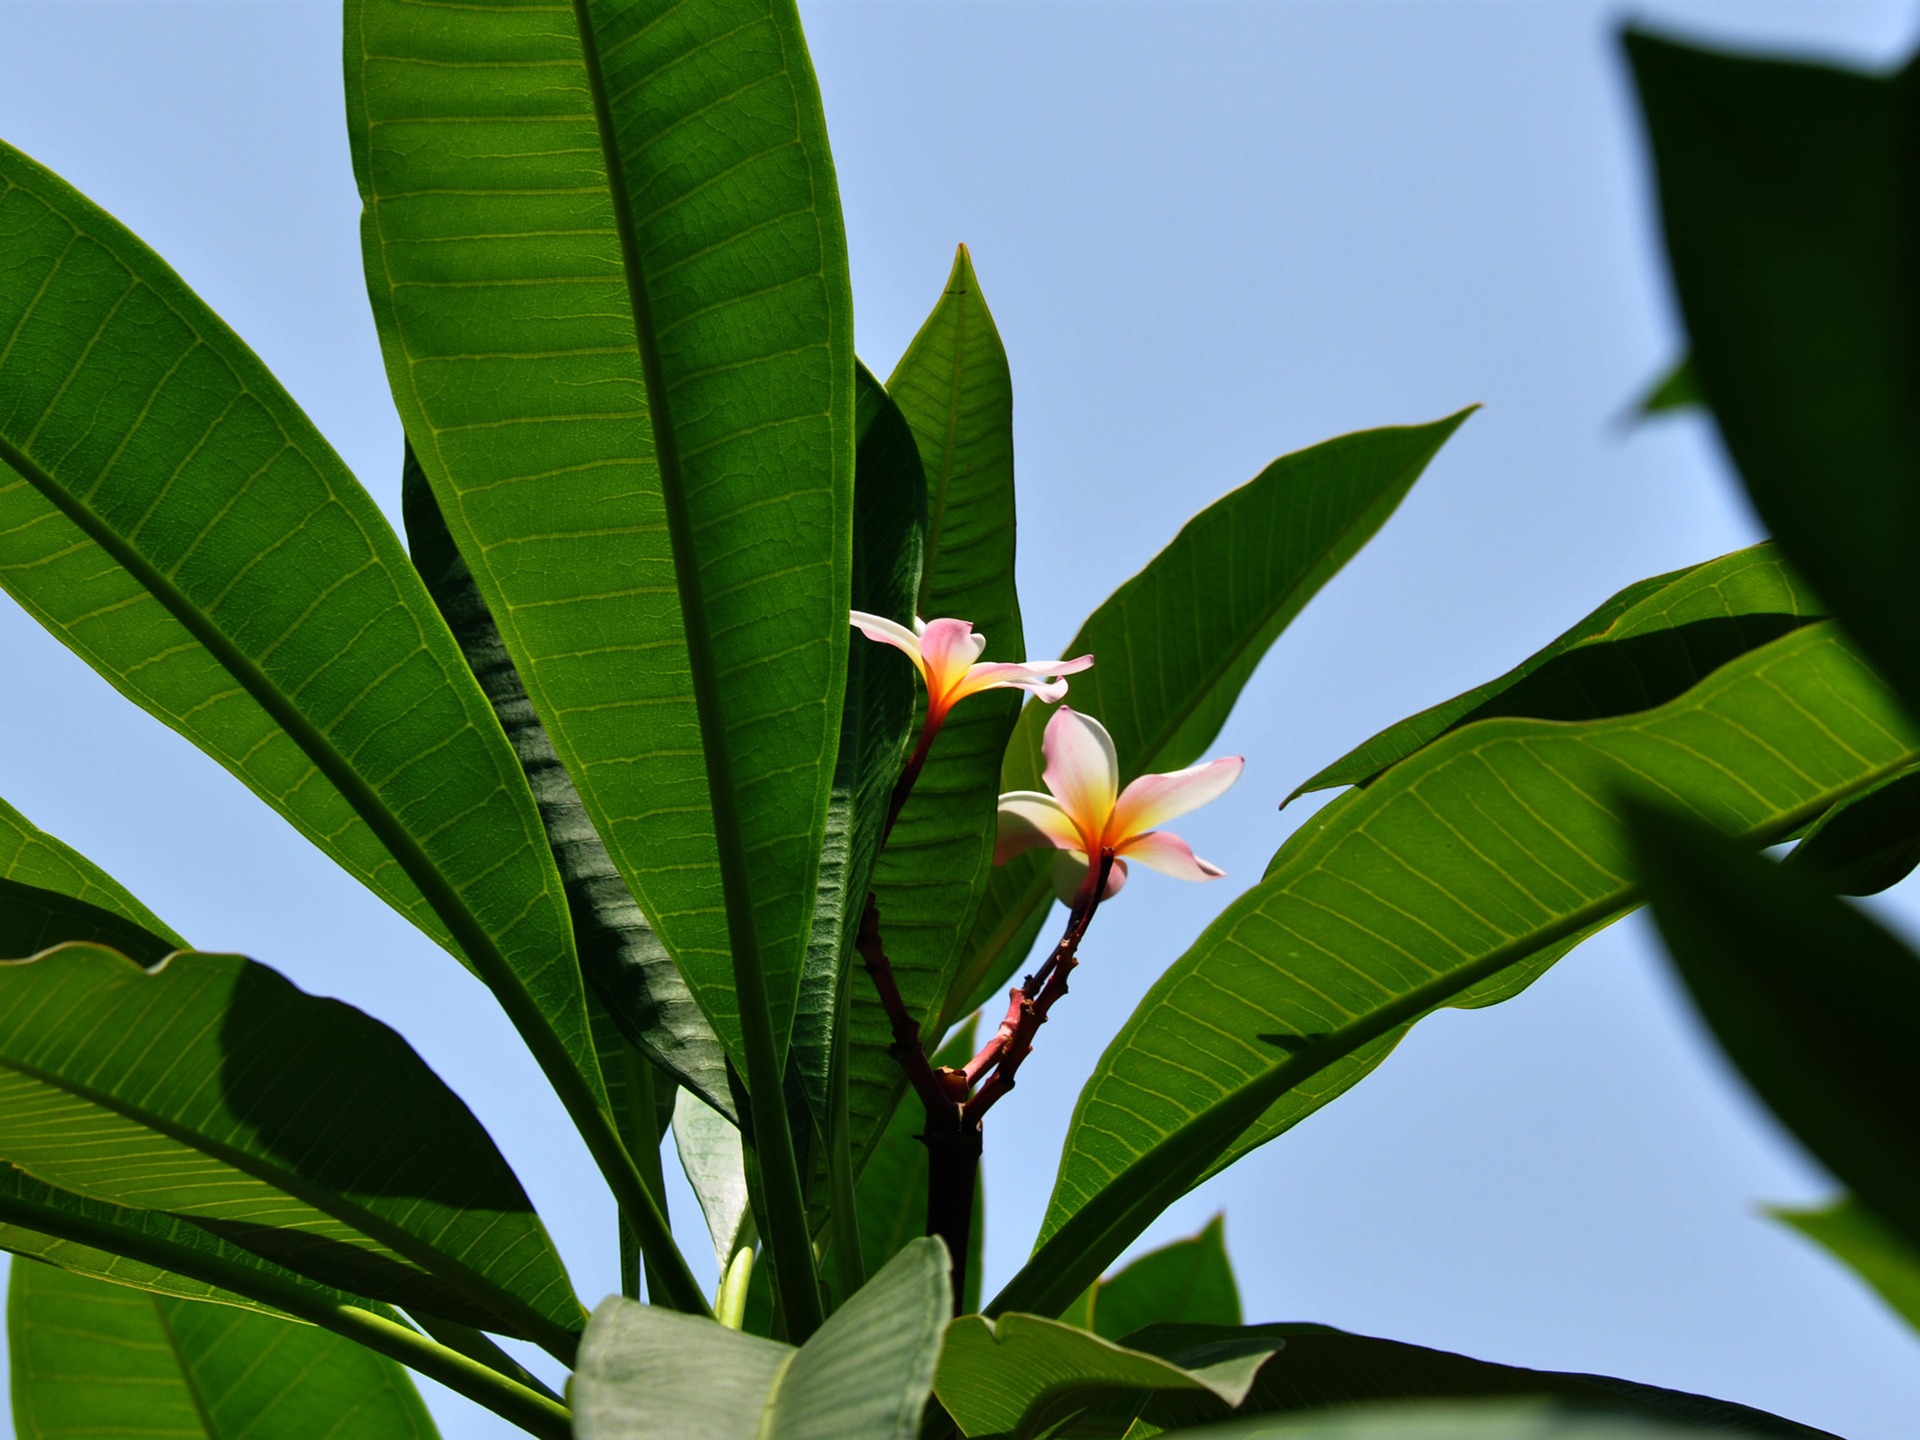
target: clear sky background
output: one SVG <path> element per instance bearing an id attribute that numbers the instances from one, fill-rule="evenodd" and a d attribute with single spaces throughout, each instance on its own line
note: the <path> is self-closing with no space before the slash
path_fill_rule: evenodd
<path id="1" fill-rule="evenodd" d="M 1091 934 L 1073 992 L 988 1130 L 989 1286 L 1015 1271 L 1042 1214 L 1074 1094 L 1139 996 L 1312 808 L 1275 809 L 1293 784 L 1382 725 L 1505 670 L 1624 584 L 1758 538 L 1710 427 L 1697 417 L 1624 425 L 1627 405 L 1683 347 L 1660 263 L 1645 158 L 1616 37 L 1630 15 L 1679 33 L 1890 65 L 1920 40 L 1920 10 L 1906 4 L 1568 4 L 804 5 L 848 214 L 861 354 L 885 375 L 940 292 L 956 241 L 966 241 L 1012 357 L 1021 497 L 1019 575 L 1032 653 L 1049 654 L 1191 514 L 1283 453 L 1351 429 L 1428 420 L 1481 401 L 1399 513 L 1277 644 L 1214 749 L 1250 760 L 1238 790 L 1179 828 L 1231 878 L 1191 888 L 1143 871 Z M 1601 1372 L 1731 1397 L 1864 1440 L 1920 1435 L 1920 1345 L 1852 1279 L 1760 1211 L 1825 1196 L 1829 1183 L 1746 1097 L 1683 1008 L 1642 923 L 1629 921 L 1593 940 L 1511 1004 L 1431 1018 L 1361 1087 L 1175 1207 L 1149 1240 L 1189 1233 L 1222 1207 L 1249 1319 L 1312 1320 L 1525 1365 Z M 399 438 L 364 297 L 340 91 L 338 6 L 306 3 L 0 3 L 0 136 L 50 165 L 140 233 L 261 353 L 390 513 L 397 516 Z M 0 598 L 0 795 L 105 865 L 200 947 L 241 950 L 398 1026 L 485 1120 L 525 1180 L 589 1301 L 616 1287 L 611 1204 L 509 1028 L 477 984 L 189 746 L 130 706 Z M 435 1390 L 431 1400 L 450 1438 L 508 1433 L 493 1417 Z M 712 1269 L 688 1192 L 671 1197 L 697 1264 Z"/>

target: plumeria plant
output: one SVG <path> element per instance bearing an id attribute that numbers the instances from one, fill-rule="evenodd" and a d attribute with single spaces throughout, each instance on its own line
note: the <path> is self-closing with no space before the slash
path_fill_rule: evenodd
<path id="1" fill-rule="evenodd" d="M 924 326 L 884 383 L 859 364 L 834 170 L 799 19 L 788 0 L 346 1 L 345 90 L 369 297 L 405 439 L 402 538 L 257 358 L 149 248 L 52 172 L 0 144 L 0 586 L 127 697 L 203 749 L 489 988 L 539 1064 L 618 1206 L 623 1295 L 582 1295 L 484 1125 L 395 1031 L 344 1003 L 300 992 L 261 959 L 200 952 L 95 864 L 0 804 L 0 1246 L 12 1253 L 8 1332 L 18 1436 L 419 1437 L 434 1433 L 409 1367 L 540 1437 L 812 1440 L 931 1436 L 1149 1436 L 1229 1423 L 1246 1433 L 1354 1402 L 1526 1403 L 1481 1418 L 1518 1437 L 1577 1407 L 1596 1436 L 1702 1423 L 1772 1435 L 1812 1432 L 1724 1401 L 1477 1360 L 1243 1311 L 1219 1227 L 1120 1264 L 1165 1207 L 1345 1092 L 1435 1007 L 1501 1001 L 1641 899 L 1621 821 L 1645 795 L 1760 844 L 1815 828 L 1829 857 L 1864 854 L 1855 800 L 1920 763 L 1920 735 L 1771 545 L 1632 585 L 1513 670 L 1365 741 L 1292 792 L 1338 788 L 1157 979 L 1079 1092 L 1047 1214 L 1026 1265 L 988 1296 L 978 1257 L 989 1124 L 1067 993 L 1080 946 L 1106 905 L 1156 903 L 1134 864 L 1189 882 L 1222 876 L 1166 826 L 1240 780 L 1241 757 L 1206 758 L 1256 664 L 1305 604 L 1384 522 L 1466 415 L 1345 435 L 1280 459 L 1203 510 L 1084 622 L 1064 661 L 1026 659 L 1016 579 L 1010 367 L 964 249 Z M 667 1214 L 661 1167 L 670 1152 L 693 1184 L 720 1280 L 710 1293 L 687 1261 L 692 1216 Z M 1431 1436 L 1433 1417 L 1387 1409 L 1313 1433 Z M 1028 962 L 1060 900 L 1057 940 Z"/>

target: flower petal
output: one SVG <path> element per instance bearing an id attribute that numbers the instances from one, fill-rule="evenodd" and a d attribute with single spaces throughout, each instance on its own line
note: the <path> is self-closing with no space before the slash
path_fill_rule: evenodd
<path id="1" fill-rule="evenodd" d="M 1027 690 L 1048 703 L 1055 703 L 1066 695 L 1067 685 L 1054 677 L 1083 670 L 1092 664 L 1092 656 L 1086 656 L 1074 661 L 1034 663 L 993 662 L 973 665 L 949 693 L 949 705 L 976 693 L 995 688 L 1015 688 Z"/>
<path id="2" fill-rule="evenodd" d="M 1084 843 L 1077 828 L 1052 796 L 1034 792 L 1010 792 L 999 797 L 999 820 L 994 863 L 1001 864 L 1014 855 L 1033 848 L 1048 847 L 1077 850 L 1084 854 Z"/>
<path id="3" fill-rule="evenodd" d="M 1098 721 L 1062 705 L 1048 722 L 1043 739 L 1043 777 L 1050 790 L 1093 848 L 1106 830 L 1118 787 L 1117 753 L 1110 735 Z"/>
<path id="4" fill-rule="evenodd" d="M 912 630 L 882 616 L 854 610 L 850 612 L 850 623 L 870 640 L 892 645 L 907 654 L 924 676 L 927 671 L 922 657 L 920 640 Z"/>
<path id="5" fill-rule="evenodd" d="M 920 652 L 926 667 L 929 690 L 934 702 L 944 711 L 959 697 L 954 693 L 984 648 L 986 637 L 974 634 L 970 623 L 959 619 L 941 618 L 928 622 L 919 637 Z"/>
<path id="6" fill-rule="evenodd" d="M 1175 772 L 1140 776 L 1128 785 L 1115 804 L 1106 834 L 1110 844 L 1153 829 L 1218 797 L 1234 784 L 1244 768 L 1244 758 L 1235 756 L 1216 759 Z"/>
<path id="7" fill-rule="evenodd" d="M 1186 842 L 1168 831 L 1154 831 L 1131 837 L 1120 848 L 1126 855 L 1162 873 L 1184 880 L 1208 880 L 1221 878 L 1226 872 L 1194 855 Z"/>
<path id="8" fill-rule="evenodd" d="M 1054 889 L 1062 902 L 1071 906 L 1086 878 L 1088 862 L 1083 853 L 1063 851 L 1055 856 L 1051 876 Z M 1124 860 L 1116 858 L 1109 872 L 1107 883 L 1101 897 L 1102 901 L 1110 899 L 1123 887 L 1127 878 L 1127 866 Z"/>

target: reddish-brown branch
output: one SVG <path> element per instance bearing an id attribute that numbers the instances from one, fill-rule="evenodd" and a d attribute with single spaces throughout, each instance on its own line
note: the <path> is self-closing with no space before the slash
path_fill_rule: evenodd
<path id="1" fill-rule="evenodd" d="M 1103 850 L 1097 865 L 1090 866 L 1088 878 L 1076 896 L 1067 927 L 1058 944 L 1040 968 L 1011 993 L 1008 1015 L 994 1036 L 963 1072 L 972 1084 L 991 1066 L 992 1072 L 965 1103 L 964 1117 L 968 1124 L 977 1126 L 991 1107 L 1015 1086 L 1018 1069 L 1031 1052 L 1034 1039 L 1053 1005 L 1068 992 L 1067 978 L 1077 963 L 1076 953 L 1103 895 L 1115 859 L 1110 850 Z"/>
<path id="2" fill-rule="evenodd" d="M 904 1002 L 881 939 L 879 913 L 873 895 L 869 894 L 856 938 L 856 948 L 875 987 L 888 1019 L 893 1039 L 888 1052 L 901 1067 L 929 1114 L 955 1103 L 929 1061 L 919 1031 Z"/>

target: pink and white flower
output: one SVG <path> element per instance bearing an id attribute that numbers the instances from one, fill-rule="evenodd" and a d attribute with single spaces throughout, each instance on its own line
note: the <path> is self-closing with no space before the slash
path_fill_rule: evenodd
<path id="1" fill-rule="evenodd" d="M 928 688 L 928 729 L 936 728 L 956 703 L 969 696 L 989 689 L 1014 688 L 1025 690 L 1051 704 L 1067 694 L 1067 684 L 1059 677 L 1086 670 L 1094 662 L 1091 655 L 1060 661 L 1016 663 L 977 663 L 986 643 L 985 636 L 974 632 L 969 621 L 947 618 L 924 622 L 915 617 L 912 630 L 884 617 L 854 610 L 850 622 L 868 638 L 903 650 L 919 671 Z"/>
<path id="2" fill-rule="evenodd" d="M 1043 741 L 1043 778 L 1050 792 L 1015 791 L 1000 796 L 995 864 L 1030 848 L 1055 848 L 1054 884 L 1062 899 L 1071 904 L 1104 852 L 1114 857 L 1103 899 L 1115 894 L 1126 880 L 1128 857 L 1176 878 L 1195 881 L 1220 878 L 1225 872 L 1199 857 L 1177 835 L 1153 828 L 1219 797 L 1238 779 L 1244 765 L 1243 757 L 1223 757 L 1168 774 L 1144 774 L 1120 790 L 1117 754 L 1112 738 L 1098 721 L 1063 705 L 1048 722 Z"/>

